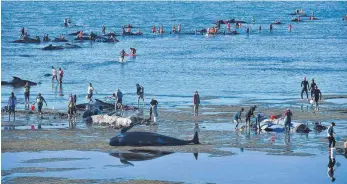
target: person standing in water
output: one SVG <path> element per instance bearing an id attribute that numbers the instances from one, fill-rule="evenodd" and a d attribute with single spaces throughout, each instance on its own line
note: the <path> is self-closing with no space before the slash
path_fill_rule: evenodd
<path id="1" fill-rule="evenodd" d="M 116 107 L 117 105 L 120 106 L 121 110 L 122 108 L 122 102 L 123 94 L 120 90 L 118 87 L 116 95 Z"/>
<path id="2" fill-rule="evenodd" d="M 271 24 L 270 24 L 270 31 L 271 33 L 273 29 L 273 25 Z"/>
<path id="3" fill-rule="evenodd" d="M 314 94 L 314 92 L 316 84 L 314 80 L 313 78 L 309 89 L 311 92 L 311 98 L 313 98 Z"/>
<path id="4" fill-rule="evenodd" d="M 198 111 L 200 103 L 200 98 L 198 92 L 199 91 L 195 91 L 195 93 L 193 97 L 194 112 L 194 116 L 198 116 Z"/>
<path id="5" fill-rule="evenodd" d="M 137 83 L 136 85 L 137 89 L 138 103 L 138 108 L 139 106 L 139 100 L 142 99 L 143 101 L 143 106 L 144 104 L 144 89 L 142 85 L 141 87 L 141 85 Z"/>
<path id="6" fill-rule="evenodd" d="M 288 108 L 285 113 L 285 119 L 284 123 L 286 131 L 286 132 L 290 132 L 290 129 L 292 117 L 293 115 L 289 108 Z"/>
<path id="7" fill-rule="evenodd" d="M 333 148 L 335 147 L 335 143 L 336 143 L 334 136 L 334 134 L 336 135 L 335 131 L 334 133 L 334 128 L 335 124 L 333 121 L 327 130 L 327 134 L 329 142 L 329 147 L 327 148 L 331 149 L 331 144 Z"/>
<path id="8" fill-rule="evenodd" d="M 62 83 L 62 79 L 64 75 L 64 72 L 60 67 L 58 71 L 59 77 L 59 83 L 63 84 Z"/>
<path id="9" fill-rule="evenodd" d="M 309 84 L 307 80 L 306 81 L 306 77 L 304 77 L 303 81 L 301 83 L 302 90 L 301 93 L 301 99 L 303 99 L 303 93 L 306 92 L 307 100 L 308 98 L 308 92 Z"/>
<path id="10" fill-rule="evenodd" d="M 126 54 L 124 49 L 122 49 L 122 51 L 120 53 L 121 62 L 125 61 L 124 60 L 125 54 Z"/>
<path id="11" fill-rule="evenodd" d="M 14 94 L 14 92 L 11 92 L 11 94 L 8 101 L 9 118 L 9 122 L 10 120 L 11 112 L 13 112 L 13 115 L 15 121 L 15 109 L 17 102 L 17 100 Z"/>
<path id="12" fill-rule="evenodd" d="M 52 81 L 53 83 L 55 78 L 58 83 L 59 83 L 57 75 L 57 72 L 55 68 L 54 67 L 53 65 L 52 68 Z"/>
<path id="13" fill-rule="evenodd" d="M 106 28 L 104 24 L 102 27 L 102 33 L 105 34 L 106 32 Z"/>
<path id="14" fill-rule="evenodd" d="M 252 116 L 253 118 L 254 116 L 254 112 L 257 106 L 255 104 L 254 106 L 250 108 L 246 115 L 246 127 L 249 126 L 250 128 L 251 121 L 250 121 Z"/>
<path id="15" fill-rule="evenodd" d="M 322 99 L 322 95 L 320 90 L 316 84 L 314 92 L 314 100 L 316 107 L 317 112 L 319 110 L 319 106 L 318 101 Z"/>
<path id="16" fill-rule="evenodd" d="M 241 121 L 242 121 L 241 118 L 242 112 L 244 111 L 244 107 L 243 109 L 242 107 L 240 111 L 235 113 L 234 118 L 234 123 L 236 123 L 235 130 L 238 130 L 238 126 Z"/>
<path id="17" fill-rule="evenodd" d="M 29 101 L 30 97 L 30 86 L 28 82 L 27 82 L 25 86 L 24 85 L 24 90 L 25 104 L 25 109 L 27 104 L 29 109 L 30 99 Z"/>
<path id="18" fill-rule="evenodd" d="M 288 29 L 289 32 L 291 32 L 292 28 L 292 26 L 293 25 L 289 24 Z"/>
<path id="19" fill-rule="evenodd" d="M 96 94 L 97 94 L 96 90 L 93 88 L 92 83 L 89 83 L 89 85 L 87 91 L 87 99 L 90 101 L 87 103 L 93 102 L 92 98 L 94 90 Z"/>
<path id="20" fill-rule="evenodd" d="M 43 101 L 46 105 L 47 107 L 47 104 L 44 98 L 44 97 L 41 96 L 41 93 L 39 93 L 36 99 L 36 102 L 32 105 L 36 105 L 34 104 L 37 103 L 38 110 L 39 116 L 40 114 L 42 118 L 42 111 Z"/>
<path id="21" fill-rule="evenodd" d="M 74 95 L 70 94 L 68 106 L 68 116 L 70 120 L 71 118 L 74 114 L 75 101 L 73 96 Z"/>

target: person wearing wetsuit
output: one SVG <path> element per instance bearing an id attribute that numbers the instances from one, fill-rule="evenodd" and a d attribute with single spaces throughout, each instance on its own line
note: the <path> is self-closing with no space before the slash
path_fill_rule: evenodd
<path id="1" fill-rule="evenodd" d="M 313 78 L 309 89 L 310 91 L 311 89 L 311 98 L 313 98 L 315 88 L 316 84 Z"/>
<path id="2" fill-rule="evenodd" d="M 23 38 L 25 34 L 25 30 L 24 27 L 22 27 L 21 31 L 21 35 Z"/>
<path id="3" fill-rule="evenodd" d="M 257 106 L 255 104 L 254 106 L 250 108 L 246 115 L 246 126 L 251 126 L 250 125 L 251 122 L 250 121 L 251 116 L 252 117 L 254 117 L 254 112 Z M 247 124 L 248 121 L 248 125 Z"/>
<path id="4" fill-rule="evenodd" d="M 285 120 L 284 124 L 285 126 L 286 132 L 290 132 L 291 120 L 293 115 L 289 108 L 288 108 L 286 112 L 285 113 Z"/>
<path id="5" fill-rule="evenodd" d="M 158 116 L 157 109 L 158 101 L 152 98 L 150 102 L 150 115 L 149 119 L 151 119 L 152 117 L 153 114 L 153 121 L 155 124 L 156 120 L 157 116 Z"/>
<path id="6" fill-rule="evenodd" d="M 334 129 L 335 124 L 333 121 L 327 130 L 327 134 L 329 142 L 329 149 L 330 149 L 332 144 L 333 148 L 335 147 L 335 143 L 336 143 L 334 136 L 335 133 L 333 127 Z"/>
<path id="7" fill-rule="evenodd" d="M 24 87 L 24 91 L 25 101 L 25 108 L 27 104 L 29 109 L 29 104 L 30 104 L 29 100 L 30 96 L 30 87 L 28 81 Z"/>
<path id="8" fill-rule="evenodd" d="M 239 123 L 242 121 L 241 118 L 242 113 L 244 110 L 244 108 L 241 108 L 241 110 L 235 113 L 234 118 L 234 123 L 236 123 L 235 130 L 239 129 L 238 128 Z"/>
<path id="9" fill-rule="evenodd" d="M 307 80 L 306 81 L 306 77 L 304 77 L 303 81 L 301 83 L 302 90 L 301 93 L 301 99 L 303 99 L 303 93 L 306 92 L 307 100 L 308 98 L 308 92 L 309 84 Z"/>
<path id="10" fill-rule="evenodd" d="M 106 30 L 106 28 L 104 24 L 102 27 L 102 33 L 105 34 Z"/>
<path id="11" fill-rule="evenodd" d="M 15 121 L 15 107 L 17 103 L 17 100 L 14 94 L 14 92 L 11 92 L 11 94 L 8 101 L 9 118 L 10 121 L 11 112 L 13 112 L 13 115 Z"/>
<path id="12" fill-rule="evenodd" d="M 38 109 L 39 114 L 42 116 L 42 111 L 43 101 L 46 105 L 47 107 L 47 104 L 44 98 L 44 97 L 41 96 L 41 93 L 39 93 L 36 99 L 36 101 L 33 105 L 36 103 L 37 103 Z"/>
<path id="13" fill-rule="evenodd" d="M 316 105 L 316 110 L 318 111 L 319 110 L 319 106 L 318 101 L 322 99 L 322 95 L 320 90 L 319 90 L 317 85 L 315 86 L 314 95 L 314 101 Z"/>
<path id="14" fill-rule="evenodd" d="M 120 53 L 121 60 L 123 63 L 125 55 L 126 54 L 124 49 L 122 49 L 122 51 Z"/>
<path id="15" fill-rule="evenodd" d="M 198 92 L 199 91 L 195 91 L 195 93 L 193 97 L 194 112 L 194 116 L 198 116 L 198 111 L 200 103 L 200 98 Z"/>
<path id="16" fill-rule="evenodd" d="M 262 28 L 261 24 L 258 29 L 259 31 L 260 33 L 262 29 Z"/>
<path id="17" fill-rule="evenodd" d="M 143 86 L 139 85 L 141 84 L 136 84 L 137 89 L 138 101 L 138 108 L 139 106 L 139 100 L 142 99 L 143 101 L 143 105 L 144 103 L 144 90 Z"/>
<path id="18" fill-rule="evenodd" d="M 273 25 L 271 24 L 270 24 L 270 31 L 271 33 L 273 29 Z"/>
<path id="19" fill-rule="evenodd" d="M 77 112 L 77 107 L 76 109 L 77 101 L 77 95 L 76 94 L 73 96 L 74 106 L 73 110 L 76 115 Z"/>

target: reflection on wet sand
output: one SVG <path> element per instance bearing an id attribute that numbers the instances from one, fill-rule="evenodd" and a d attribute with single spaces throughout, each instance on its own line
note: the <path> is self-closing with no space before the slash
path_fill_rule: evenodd
<path id="1" fill-rule="evenodd" d="M 173 152 L 162 151 L 156 150 L 150 150 L 138 149 L 134 149 L 132 150 L 128 150 L 131 152 L 125 153 L 110 153 L 111 156 L 119 158 L 121 163 L 133 166 L 135 165 L 128 161 L 143 161 L 155 159 L 164 156 L 169 155 L 175 153 Z M 196 160 L 198 159 L 198 153 L 193 153 Z"/>

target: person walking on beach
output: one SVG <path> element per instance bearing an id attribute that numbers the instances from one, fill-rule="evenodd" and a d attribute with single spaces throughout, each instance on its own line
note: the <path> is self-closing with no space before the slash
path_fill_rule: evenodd
<path id="1" fill-rule="evenodd" d="M 331 144 L 333 148 L 335 147 L 335 143 L 336 143 L 334 136 L 334 134 L 336 135 L 335 131 L 334 133 L 334 128 L 335 124 L 333 121 L 327 130 L 327 134 L 329 142 L 329 149 L 331 149 Z"/>
<path id="2" fill-rule="evenodd" d="M 241 118 L 242 113 L 244 110 L 244 108 L 241 108 L 241 110 L 235 113 L 234 118 L 234 123 L 236 123 L 235 130 L 238 130 L 238 126 L 241 121 L 242 121 Z"/>
<path id="3" fill-rule="evenodd" d="M 253 118 L 254 116 L 254 112 L 257 106 L 255 105 L 251 107 L 248 111 L 246 115 L 246 127 L 250 126 L 248 127 L 250 127 L 251 121 L 250 121 L 252 116 Z"/>
<path id="4" fill-rule="evenodd" d="M 87 99 L 89 99 L 89 102 L 87 103 L 93 102 L 92 98 L 93 94 L 93 92 L 94 90 L 97 95 L 97 91 L 93 88 L 92 83 L 89 83 L 89 85 L 87 91 Z"/>
<path id="5" fill-rule="evenodd" d="M 70 94 L 68 106 L 68 114 L 69 120 L 74 114 L 75 101 L 74 98 L 72 94 Z"/>
<path id="6" fill-rule="evenodd" d="M 311 92 L 311 98 L 313 98 L 315 88 L 316 84 L 314 80 L 313 78 L 310 86 L 309 89 Z"/>
<path id="7" fill-rule="evenodd" d="M 289 108 L 288 108 L 284 114 L 285 114 L 284 123 L 286 132 L 290 133 L 288 132 L 290 132 L 291 121 L 293 114 Z"/>
<path id="8" fill-rule="evenodd" d="M 301 83 L 302 90 L 301 93 L 301 99 L 303 99 L 303 93 L 306 92 L 307 100 L 308 98 L 308 92 L 309 84 L 307 80 L 306 81 L 306 77 L 304 77 L 303 81 Z"/>
<path id="9" fill-rule="evenodd" d="M 14 92 L 11 92 L 11 94 L 8 101 L 9 118 L 9 122 L 10 120 L 11 112 L 13 112 L 13 115 L 15 121 L 15 107 L 17 103 L 17 100 L 14 94 Z"/>
<path id="10" fill-rule="evenodd" d="M 318 111 L 319 110 L 319 106 L 318 101 L 321 100 L 322 100 L 322 95 L 320 90 L 316 84 L 314 92 L 314 97 L 315 107 L 316 105 L 315 109 Z"/>
<path id="11" fill-rule="evenodd" d="M 150 118 L 148 119 L 151 119 L 153 115 L 153 122 L 156 123 L 156 119 L 158 116 L 157 108 L 158 102 L 158 101 L 153 98 L 152 98 L 150 102 Z"/>
<path id="12" fill-rule="evenodd" d="M 58 83 L 59 83 L 57 76 L 57 72 L 55 68 L 54 67 L 53 65 L 52 68 L 52 81 L 53 83 L 55 78 Z"/>
<path id="13" fill-rule="evenodd" d="M 194 116 L 198 116 L 198 111 L 200 103 L 200 98 L 198 92 L 199 91 L 195 91 L 195 93 L 193 97 L 194 112 Z"/>
<path id="14" fill-rule="evenodd" d="M 41 93 L 39 93 L 36 99 L 36 102 L 32 105 L 36 105 L 34 104 L 37 103 L 38 110 L 39 116 L 40 114 L 42 118 L 42 111 L 43 101 L 46 105 L 47 107 L 47 104 L 44 98 L 44 97 L 41 96 Z"/>
<path id="15" fill-rule="evenodd" d="M 142 85 L 141 87 L 141 85 L 137 83 L 136 85 L 137 89 L 138 103 L 138 108 L 139 106 L 139 100 L 142 99 L 143 101 L 143 106 L 144 104 L 144 89 Z"/>
<path id="16" fill-rule="evenodd" d="M 24 91 L 25 103 L 25 109 L 27 104 L 28 106 L 29 109 L 29 104 L 30 104 L 29 100 L 30 96 L 30 86 L 28 82 L 27 82 L 24 87 Z"/>
<path id="17" fill-rule="evenodd" d="M 58 72 L 59 76 L 59 83 L 62 83 L 62 79 L 64 75 L 64 72 L 60 67 Z"/>

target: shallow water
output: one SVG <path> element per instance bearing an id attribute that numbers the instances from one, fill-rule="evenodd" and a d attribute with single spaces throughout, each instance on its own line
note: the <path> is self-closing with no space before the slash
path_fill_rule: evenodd
<path id="1" fill-rule="evenodd" d="M 140 83 L 144 85 L 146 102 L 152 97 L 158 98 L 161 107 L 187 106 L 191 104 L 193 91 L 199 90 L 201 97 L 206 96 L 215 97 L 209 100 L 203 100 L 201 104 L 222 104 L 243 103 L 253 99 L 257 103 L 271 101 L 276 98 L 282 101 L 298 99 L 300 95 L 300 82 L 304 76 L 315 79 L 323 94 L 345 94 L 347 90 L 346 84 L 347 70 L 345 49 L 347 38 L 346 21 L 341 20 L 346 11 L 347 2 L 216 2 L 212 3 L 199 2 L 2 2 L 2 80 L 11 80 L 11 75 L 43 83 L 32 88 L 32 100 L 37 93 L 41 92 L 48 102 L 48 108 L 66 108 L 69 94 L 77 94 L 79 102 L 84 102 L 86 90 L 89 82 L 93 83 L 98 93 L 95 97 L 100 98 L 110 95 L 119 87 L 124 93 L 124 104 L 136 104 L 135 84 Z M 32 44 L 18 44 L 9 42 L 18 39 L 20 28 L 25 27 L 31 35 L 42 35 L 47 32 L 52 38 L 79 30 L 92 31 L 100 33 L 102 24 L 106 25 L 108 31 L 114 30 L 119 33 L 121 26 L 129 23 L 141 28 L 145 35 L 140 37 L 119 37 L 120 42 L 115 44 L 96 43 L 86 42 L 77 44 L 84 48 L 59 51 L 47 51 L 39 50 L 50 43 Z M 208 28 L 215 20 L 233 18 L 250 22 L 253 15 L 256 19 L 256 24 L 251 24 L 251 34 L 247 36 L 245 32 L 246 24 L 238 31 L 242 34 L 235 36 L 208 36 L 183 34 L 179 36 L 166 34 L 161 36 L 149 34 L 152 26 L 163 24 L 166 31 L 174 24 L 182 23 L 182 33 L 192 33 L 195 29 Z M 287 27 L 293 17 L 287 14 L 302 6 L 309 15 L 313 11 L 320 20 L 314 21 L 306 20 L 300 23 L 292 23 L 293 31 L 288 34 Z M 51 65 L 64 68 L 65 74 L 63 88 L 51 83 L 50 77 L 43 77 L 47 73 L 51 73 Z M 129 46 L 137 48 L 137 58 L 124 64 L 118 63 L 118 54 L 121 49 L 129 50 Z M 10 92 L 14 90 L 20 104 L 24 102 L 23 89 L 2 86 L 2 105 L 7 102 Z M 65 28 L 62 21 L 69 16 L 73 23 L 80 26 Z M 275 25 L 272 34 L 268 30 L 269 24 L 277 19 L 285 24 Z M 259 24 L 264 28 L 260 34 L 257 30 Z M 22 7 L 23 12 L 17 13 L 18 7 Z"/>
<path id="2" fill-rule="evenodd" d="M 120 179 L 118 180 L 131 179 L 166 180 L 171 181 L 183 181 L 187 183 L 204 183 L 208 182 L 219 183 L 229 183 L 233 182 L 242 183 L 275 183 L 279 181 L 282 183 L 328 183 L 329 179 L 327 175 L 328 153 L 318 156 L 271 156 L 260 152 L 244 151 L 242 152 L 238 149 L 228 149 L 228 151 L 232 151 L 236 155 L 219 157 L 199 153 L 197 161 L 194 157 L 192 153 L 176 153 L 163 156 L 145 161 L 129 161 L 133 166 L 121 163 L 118 158 L 102 152 L 64 151 L 51 152 L 49 151 L 37 152 L 3 153 L 2 158 L 3 162 L 2 166 L 2 170 L 7 170 L 19 167 L 71 168 L 79 168 L 81 169 L 57 172 L 17 173 L 2 177 L 3 182 L 12 177 L 27 176 L 54 177 L 63 177 L 75 179 Z M 347 159 L 342 156 L 337 155 L 336 160 L 339 166 L 335 171 L 336 183 L 347 183 Z"/>

